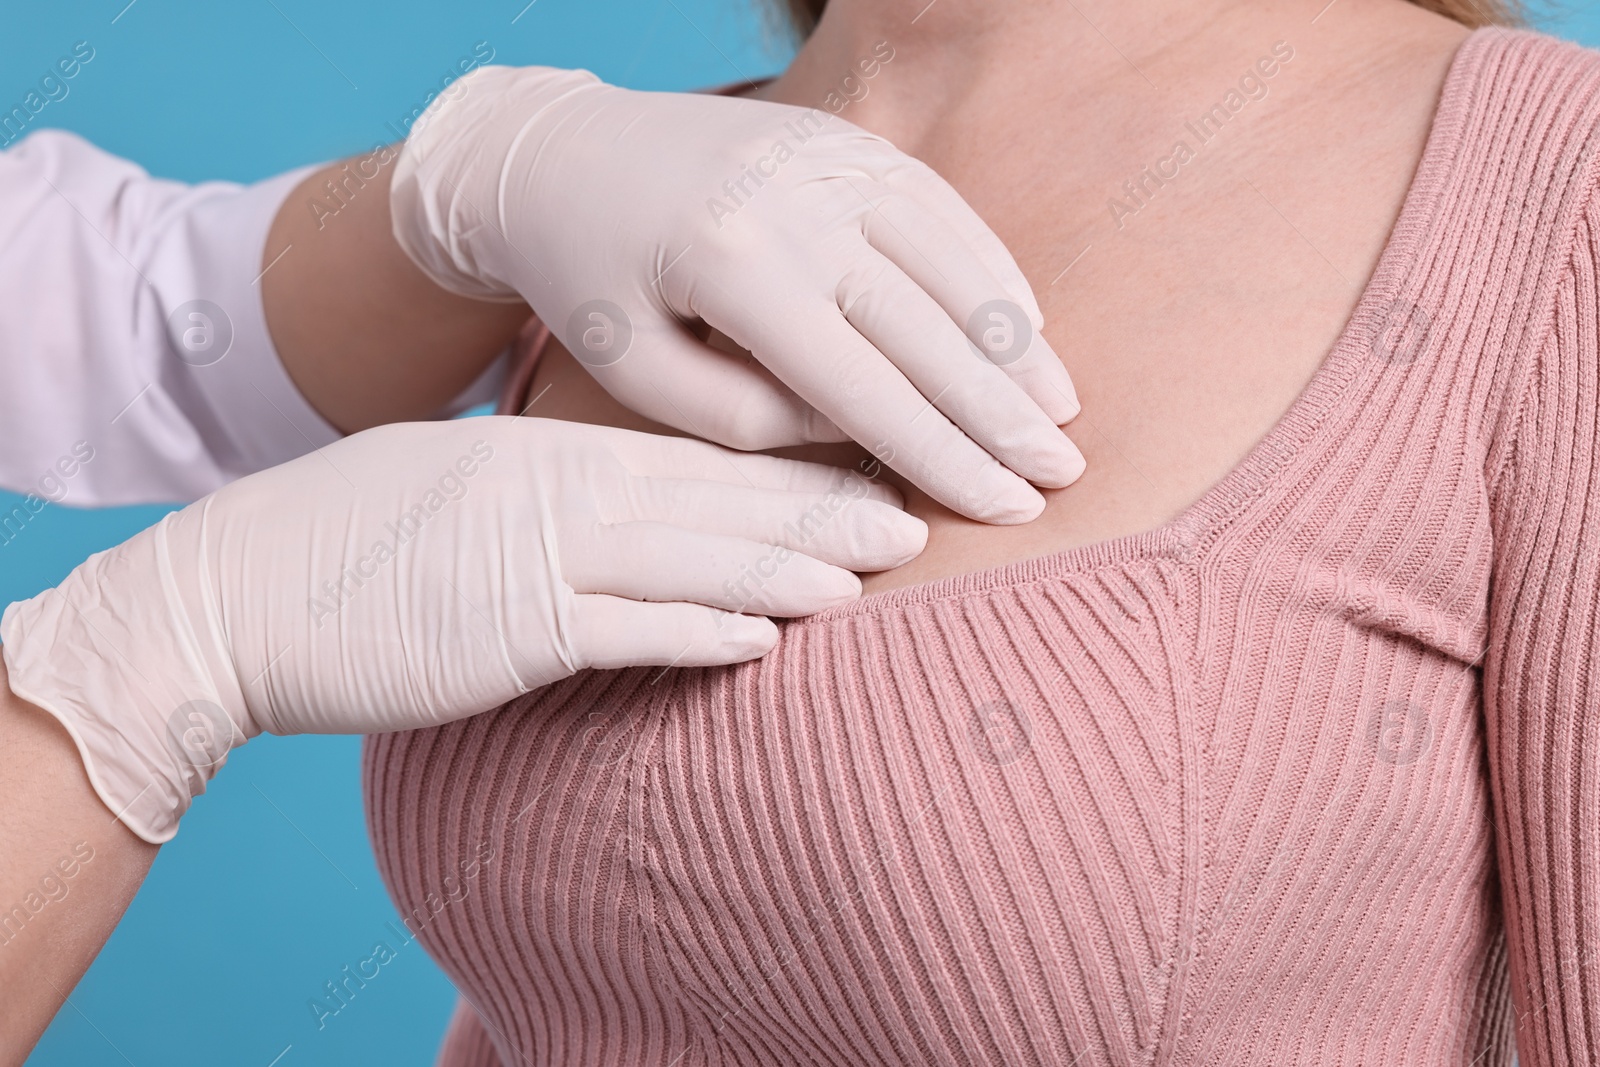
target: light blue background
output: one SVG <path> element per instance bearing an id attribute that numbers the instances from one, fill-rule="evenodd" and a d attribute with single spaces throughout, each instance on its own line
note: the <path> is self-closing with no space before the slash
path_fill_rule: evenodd
<path id="1" fill-rule="evenodd" d="M 71 129 L 165 177 L 252 180 L 304 163 L 360 152 L 385 139 L 455 61 L 486 40 L 500 62 L 588 67 L 608 80 L 640 88 L 690 88 L 772 73 L 786 55 L 764 30 L 756 0 L 534 0 L 456 0 L 324 3 L 308 0 L 142 0 L 101 3 L 9 4 L 0 21 L 0 100 L 17 101 L 74 41 L 89 39 L 97 55 L 37 123 Z M 319 1032 L 307 1002 L 346 965 L 365 957 L 396 917 L 373 865 L 361 812 L 356 739 L 263 737 L 235 755 L 160 858 L 120 927 L 28 1063 L 34 1067 L 105 1065 L 267 1065 L 430 1064 L 454 1001 L 453 989 L 418 946 L 412 943 Z M 53 585 L 89 553 L 116 543 L 157 519 L 165 508 L 133 508 L 86 512 L 51 506 L 0 551 L 0 605 Z M 1543 28 L 1600 46 L 1600 8 L 1590 1 L 1541 20 Z M 0 512 L 16 501 L 0 492 Z"/>

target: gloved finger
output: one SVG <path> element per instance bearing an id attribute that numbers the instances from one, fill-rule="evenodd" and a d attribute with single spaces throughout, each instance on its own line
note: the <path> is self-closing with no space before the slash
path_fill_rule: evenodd
<path id="1" fill-rule="evenodd" d="M 795 396 L 769 368 L 765 366 L 751 354 L 711 324 L 702 322 L 707 334 L 706 344 L 715 350 L 735 357 L 753 373 L 761 376 L 789 396 Z M 806 430 L 809 440 L 814 443 L 841 443 L 851 441 L 850 437 L 815 408 L 796 397 L 797 403 L 804 404 L 809 421 Z"/>
<path id="2" fill-rule="evenodd" d="M 869 497 L 873 483 L 853 472 L 840 487 L 821 493 L 799 493 L 677 478 L 631 478 L 624 515 L 601 514 L 604 522 L 653 521 L 704 533 L 725 535 L 799 551 L 824 562 L 856 572 L 884 571 L 911 561 L 926 546 L 927 524 L 892 505 Z"/>
<path id="3" fill-rule="evenodd" d="M 850 470 L 834 466 L 733 450 L 695 439 L 612 431 L 611 452 L 629 473 L 641 477 L 682 478 L 713 481 L 751 488 L 781 490 L 799 493 L 824 493 L 843 487 L 853 477 L 861 477 Z M 898 491 L 884 483 L 867 479 L 869 497 L 898 507 L 904 502 Z"/>
<path id="4" fill-rule="evenodd" d="M 590 312 L 604 321 L 572 332 L 566 343 L 570 352 L 611 395 L 632 410 L 655 421 L 732 448 L 754 450 L 844 439 L 841 432 L 748 355 L 718 351 L 675 321 L 649 326 L 643 313 L 613 323 L 605 311 Z M 626 361 L 648 358 L 651 372 L 641 375 Z M 676 387 L 678 383 L 693 383 L 689 388 Z"/>
<path id="5" fill-rule="evenodd" d="M 878 457 L 944 505 L 970 518 L 993 523 L 1029 522 L 1043 510 L 1044 500 L 1027 482 L 1000 463 L 950 422 L 881 352 L 846 321 L 835 302 L 823 298 L 802 303 L 791 301 L 775 308 L 726 303 L 727 291 L 707 286 L 704 298 L 728 325 L 722 327 L 732 339 L 758 355 L 784 377 L 785 383 Z M 806 292 L 813 284 L 803 278 L 770 279 L 777 292 Z"/>
<path id="6" fill-rule="evenodd" d="M 872 194 L 874 210 L 864 223 L 868 242 L 894 263 L 942 308 L 983 357 L 1010 376 L 1058 426 L 1072 420 L 1081 408 L 1070 374 L 1041 332 L 1042 318 L 1031 300 L 1026 304 L 996 296 L 1010 291 L 973 249 L 968 239 L 919 202 L 889 192 Z M 964 213 L 982 226 L 968 207 Z"/>
<path id="7" fill-rule="evenodd" d="M 574 596 L 570 640 L 572 654 L 578 668 L 617 669 L 635 666 L 666 666 L 697 667 L 736 663 L 760 657 L 771 649 L 779 637 L 776 625 L 766 617 L 734 614 L 698 605 L 683 603 L 648 603 L 600 594 Z"/>
<path id="8" fill-rule="evenodd" d="M 641 521 L 591 527 L 586 531 L 580 548 L 563 545 L 562 577 L 576 593 L 602 593 L 640 601 L 694 603 L 734 611 L 786 617 L 804 616 L 853 600 L 861 594 L 860 580 L 850 571 L 827 564 L 800 552 L 730 536 L 703 533 L 661 523 Z"/>
<path id="9" fill-rule="evenodd" d="M 929 295 L 894 264 L 871 249 L 865 247 L 840 283 L 840 306 L 849 322 L 894 363 L 913 385 L 979 445 L 1018 474 L 1036 484 L 1056 488 L 1070 484 L 1084 471 L 1084 457 L 1053 421 L 998 366 L 981 356 Z"/>

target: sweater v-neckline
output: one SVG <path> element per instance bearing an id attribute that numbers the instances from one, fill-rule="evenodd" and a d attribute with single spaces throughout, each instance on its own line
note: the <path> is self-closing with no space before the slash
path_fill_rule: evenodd
<path id="1" fill-rule="evenodd" d="M 1357 304 L 1312 378 L 1275 424 L 1232 470 L 1173 518 L 1159 526 L 968 573 L 864 595 L 853 602 L 798 620 L 794 624 L 819 623 L 1054 577 L 1085 573 L 1154 558 L 1188 562 L 1244 517 L 1294 457 L 1316 441 L 1317 435 L 1365 367 L 1378 357 L 1374 350 L 1395 313 L 1406 306 L 1400 295 L 1435 218 L 1469 114 L 1475 54 L 1497 30 L 1479 29 L 1463 39 L 1450 63 L 1425 143 L 1396 221 Z"/>

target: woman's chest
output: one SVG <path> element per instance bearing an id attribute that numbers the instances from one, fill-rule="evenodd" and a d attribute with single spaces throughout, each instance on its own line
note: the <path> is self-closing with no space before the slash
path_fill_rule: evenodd
<path id="1" fill-rule="evenodd" d="M 1454 627 L 1470 629 L 1470 604 L 1432 582 L 1420 556 L 1387 573 L 1350 541 L 1335 551 L 1317 531 L 1278 523 L 1279 550 L 1213 570 L 1204 556 L 997 579 L 981 590 L 867 604 L 785 627 L 778 649 L 759 662 L 714 670 L 587 672 L 485 717 L 369 743 L 367 777 L 375 840 L 402 912 L 419 903 L 429 875 L 487 840 L 506 863 L 423 938 L 502 1033 L 527 1033 L 552 1062 L 657 1062 L 610 1020 L 659 1015 L 689 1062 L 1055 1063 L 1067 1048 L 1095 1063 L 1123 1063 L 1157 1042 L 1209 1063 L 1217 1041 L 1340 1040 L 1349 1018 L 1375 1021 L 1417 951 L 1434 954 L 1446 1020 L 1498 980 L 1492 844 L 1475 671 Z"/>

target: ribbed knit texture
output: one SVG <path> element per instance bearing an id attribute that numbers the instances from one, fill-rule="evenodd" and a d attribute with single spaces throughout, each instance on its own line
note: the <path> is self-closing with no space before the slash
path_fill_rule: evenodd
<path id="1" fill-rule="evenodd" d="M 1600 525 L 1600 55 L 1532 34 L 1479 31 L 1458 56 L 1403 215 L 1354 318 L 1306 391 L 1244 463 L 1174 522 L 1152 532 L 877 596 L 784 627 L 780 645 L 762 661 L 733 668 L 586 672 L 490 714 L 441 728 L 369 739 L 365 770 L 372 834 L 390 892 L 466 997 L 440 1062 L 456 1067 L 801 1067 L 1096 1065 L 1506 1065 L 1516 1040 L 1525 1067 L 1600 1063 Z M 460 865 L 487 845 L 494 855 L 460 891 Z"/>

